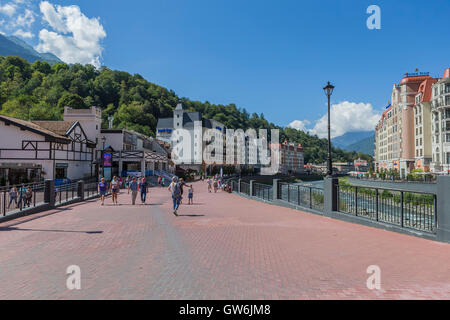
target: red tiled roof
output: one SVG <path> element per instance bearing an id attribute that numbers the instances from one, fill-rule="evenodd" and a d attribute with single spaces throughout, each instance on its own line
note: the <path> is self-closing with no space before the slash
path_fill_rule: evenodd
<path id="1" fill-rule="evenodd" d="M 448 69 L 445 69 L 444 73 L 443 78 L 450 78 L 450 68 L 446 68 Z"/>
<path id="2" fill-rule="evenodd" d="M 418 93 L 422 93 L 421 100 L 421 102 L 427 102 L 431 101 L 432 95 L 432 83 L 433 85 L 436 81 L 437 83 L 437 79 L 431 78 L 429 79 L 427 79 L 422 82 L 419 87 Z"/>
<path id="3" fill-rule="evenodd" d="M 430 76 L 406 76 L 401 80 L 400 84 L 404 84 L 412 82 L 414 83 L 421 82 L 427 79 L 429 79 L 432 77 Z"/>

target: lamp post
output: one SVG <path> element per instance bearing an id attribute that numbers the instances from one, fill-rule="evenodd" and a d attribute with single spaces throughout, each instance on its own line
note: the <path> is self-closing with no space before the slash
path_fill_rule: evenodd
<path id="1" fill-rule="evenodd" d="M 332 175 L 333 177 L 332 159 L 331 150 L 331 135 L 330 110 L 330 104 L 331 96 L 335 87 L 329 82 L 328 82 L 327 86 L 323 88 L 324 92 L 328 99 L 328 149 L 327 170 L 327 176 L 331 177 Z"/>
<path id="2" fill-rule="evenodd" d="M 101 139 L 103 144 L 102 149 L 101 155 L 102 167 L 102 177 L 106 176 L 105 175 L 105 169 L 104 171 L 105 167 L 103 166 L 105 166 L 104 162 L 105 146 L 106 138 L 104 135 Z"/>

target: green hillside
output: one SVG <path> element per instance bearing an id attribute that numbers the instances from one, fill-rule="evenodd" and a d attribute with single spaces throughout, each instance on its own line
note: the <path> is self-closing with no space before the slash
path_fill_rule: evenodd
<path id="1" fill-rule="evenodd" d="M 68 65 L 60 63 L 52 66 L 45 62 L 36 61 L 32 64 L 20 57 L 0 57 L 0 113 L 6 115 L 27 120 L 62 120 L 64 106 L 75 108 L 87 108 L 94 105 L 102 108 L 104 124 L 106 128 L 108 116 L 114 116 L 114 127 L 132 129 L 154 137 L 158 118 L 172 116 L 177 103 L 181 100 L 188 111 L 200 111 L 206 117 L 220 121 L 230 128 L 264 128 L 268 129 L 279 128 L 282 142 L 286 137 L 290 141 L 303 144 L 306 163 L 324 163 L 327 157 L 327 140 L 290 128 L 282 128 L 266 120 L 263 114 L 251 113 L 232 104 L 226 105 L 217 105 L 206 102 L 193 101 L 178 97 L 175 92 L 148 81 L 138 74 L 132 75 L 126 72 L 111 70 L 105 67 L 99 70 L 90 65 Z M 336 161 L 351 161 L 359 157 L 370 159 L 370 156 L 333 148 L 333 156 Z"/>
<path id="2" fill-rule="evenodd" d="M 345 148 L 347 150 L 365 153 L 370 155 L 372 156 L 374 155 L 375 141 L 375 135 L 372 136 L 367 138 L 353 144 L 349 145 Z"/>

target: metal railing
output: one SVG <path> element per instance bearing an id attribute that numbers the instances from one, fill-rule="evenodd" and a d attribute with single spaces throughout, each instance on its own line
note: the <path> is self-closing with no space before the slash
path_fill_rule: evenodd
<path id="1" fill-rule="evenodd" d="M 72 183 L 55 187 L 55 205 L 60 205 L 78 198 L 78 183 L 74 182 L 76 183 Z"/>
<path id="2" fill-rule="evenodd" d="M 278 198 L 284 201 L 300 206 L 320 211 L 324 211 L 324 194 L 323 189 L 307 186 L 288 184 L 289 183 L 279 182 L 278 191 Z"/>
<path id="3" fill-rule="evenodd" d="M 253 192 L 252 196 L 256 197 L 263 200 L 272 201 L 273 199 L 273 186 L 265 184 L 253 183 L 253 185 L 252 192 Z"/>
<path id="4" fill-rule="evenodd" d="M 98 182 L 92 182 L 88 183 L 85 183 L 83 193 L 84 191 L 84 198 L 87 199 L 88 199 L 92 197 L 96 197 L 99 195 L 98 188 Z"/>
<path id="5" fill-rule="evenodd" d="M 0 188 L 0 216 L 5 216 L 19 212 L 27 209 L 36 207 L 41 205 L 45 203 L 44 199 L 45 183 L 41 182 L 37 183 L 25 184 L 13 186 Z"/>
<path id="6" fill-rule="evenodd" d="M 246 182 L 241 181 L 240 184 L 240 192 L 247 195 L 250 195 L 250 184 Z"/>
<path id="7" fill-rule="evenodd" d="M 437 179 L 437 175 L 435 174 L 419 174 L 421 175 L 415 174 L 408 174 L 406 178 L 402 178 L 399 176 L 393 176 L 383 175 L 379 177 L 369 177 L 365 175 L 353 176 L 349 177 L 353 179 L 372 181 L 376 181 L 399 182 L 413 182 L 432 183 L 436 183 Z"/>
<path id="8" fill-rule="evenodd" d="M 399 226 L 432 233 L 436 233 L 436 221 L 437 217 L 436 208 L 436 195 L 432 194 L 386 189 L 340 185 L 338 187 L 338 211 L 344 213 L 367 218 L 371 220 L 382 222 Z"/>
<path id="9" fill-rule="evenodd" d="M 235 192 L 239 191 L 238 181 L 232 180 L 229 182 L 231 183 L 232 191 Z"/>

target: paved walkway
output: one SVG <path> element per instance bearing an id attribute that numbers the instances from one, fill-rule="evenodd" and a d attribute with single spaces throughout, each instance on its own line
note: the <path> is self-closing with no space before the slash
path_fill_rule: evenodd
<path id="1" fill-rule="evenodd" d="M 206 184 L 196 183 L 196 205 L 182 205 L 178 219 L 171 214 L 169 193 L 164 189 L 151 189 L 151 205 L 131 207 L 128 194 L 120 194 L 121 206 L 107 205 L 101 208 L 97 201 L 73 205 L 60 209 L 0 224 L 0 299 L 267 299 L 346 299 L 375 298 L 391 299 L 416 298 L 450 298 L 450 245 L 335 220 L 245 199 L 233 194 L 207 194 Z M 71 291 L 66 288 L 66 267 L 77 264 L 81 269 L 81 291 Z M 367 268 L 370 264 L 381 267 L 381 291 L 372 291 L 366 288 Z"/>

